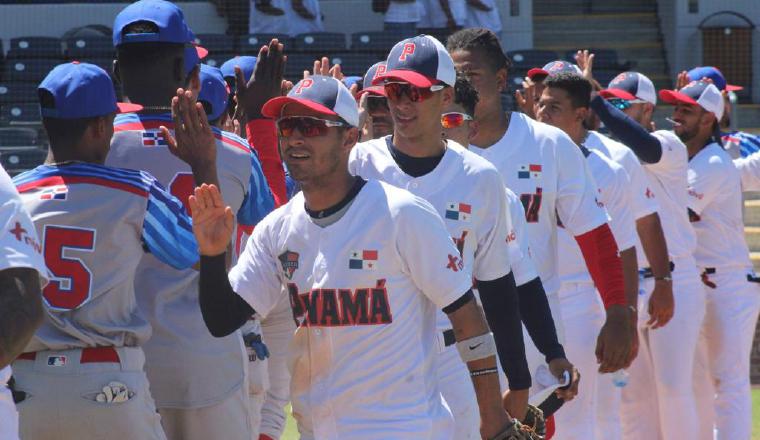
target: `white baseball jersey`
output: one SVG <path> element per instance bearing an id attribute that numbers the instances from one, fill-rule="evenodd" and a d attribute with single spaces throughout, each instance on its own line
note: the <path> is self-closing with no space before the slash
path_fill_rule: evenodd
<path id="1" fill-rule="evenodd" d="M 598 186 L 599 195 L 598 200 L 607 210 L 610 217 L 610 226 L 620 251 L 635 246 L 637 238 L 631 207 L 630 179 L 622 167 L 598 152 L 586 150 L 588 154 L 586 160 Z M 593 282 L 584 261 L 580 248 L 574 238 L 561 227 L 558 233 L 559 255 L 559 275 L 562 282 Z"/>
<path id="2" fill-rule="evenodd" d="M 557 217 L 561 218 L 564 226 L 574 236 L 581 235 L 600 226 L 608 221 L 606 211 L 598 205 L 596 198 L 597 188 L 582 154 L 572 140 L 562 131 L 554 127 L 535 121 L 521 113 L 513 112 L 506 133 L 498 142 L 485 149 L 471 146 L 471 150 L 492 162 L 500 172 L 505 185 L 519 195 L 526 212 L 528 238 L 532 255 L 547 293 L 557 293 L 559 286 L 559 279 L 557 275 Z"/>
<path id="3" fill-rule="evenodd" d="M 372 180 L 365 184 L 341 218 L 329 226 L 319 227 L 305 211 L 302 192 L 264 219 L 255 229 L 249 243 L 229 276 L 232 288 L 264 317 L 277 305 L 283 295 L 288 294 L 298 328 L 290 345 L 291 395 L 294 415 L 301 431 L 308 433 L 308 438 L 416 439 L 449 438 L 449 433 L 432 434 L 433 429 L 451 419 L 437 390 L 434 368 L 435 313 L 461 297 L 471 286 L 471 280 L 441 219 L 429 203 L 401 189 Z"/>
<path id="4" fill-rule="evenodd" d="M 731 267 L 745 269 L 753 267 L 749 257 L 749 250 L 745 240 L 742 210 L 741 178 L 728 152 L 716 143 L 712 143 L 701 150 L 688 161 L 688 203 L 691 221 L 697 236 L 697 247 L 694 255 L 698 265 L 703 268 L 708 267 L 718 268 Z"/>
<path id="5" fill-rule="evenodd" d="M 630 208 L 634 219 L 638 219 L 659 211 L 659 207 L 655 194 L 652 189 L 644 169 L 633 151 L 625 145 L 595 131 L 590 131 L 584 145 L 591 150 L 597 151 L 624 168 L 630 180 Z M 639 239 L 636 233 L 636 242 L 637 258 L 639 267 L 649 267 L 650 265 L 647 260 Z"/>
<path id="6" fill-rule="evenodd" d="M 464 270 L 476 280 L 489 281 L 503 277 L 511 271 L 508 242 L 513 230 L 507 207 L 507 197 L 498 172 L 491 164 L 450 140 L 443 157 L 434 170 L 420 177 L 409 176 L 397 164 L 390 152 L 392 136 L 388 136 L 357 144 L 351 151 L 349 162 L 349 172 L 367 179 L 376 179 L 407 190 L 429 202 L 443 219 L 464 263 Z M 444 312 L 439 311 L 437 322 L 439 330 L 443 331 L 452 327 Z"/>
<path id="7" fill-rule="evenodd" d="M 526 231 L 526 227 L 525 210 L 518 196 L 510 188 L 506 188 L 508 206 L 510 219 L 513 227 L 513 232 L 509 236 L 508 243 L 510 251 L 510 260 L 517 287 L 520 286 L 538 277 L 539 276 L 531 255 L 529 240 Z"/>
<path id="8" fill-rule="evenodd" d="M 686 147 L 672 131 L 659 130 L 652 133 L 660 142 L 662 147 L 662 155 L 660 161 L 654 164 L 643 163 L 647 176 L 660 205 L 659 213 L 671 260 L 684 257 L 691 258 L 696 248 L 696 237 L 693 229 L 689 223 L 687 207 L 688 203 L 688 196 L 687 192 L 688 182 L 687 172 L 688 164 L 688 155 Z"/>
<path id="9" fill-rule="evenodd" d="M 760 191 L 760 151 L 748 156 L 734 160 L 734 163 L 740 174 L 742 189 L 744 191 Z"/>

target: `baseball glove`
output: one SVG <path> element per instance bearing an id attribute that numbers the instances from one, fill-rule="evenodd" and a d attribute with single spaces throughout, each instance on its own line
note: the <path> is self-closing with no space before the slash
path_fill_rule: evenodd
<path id="1" fill-rule="evenodd" d="M 535 432 L 532 428 L 522 424 L 515 419 L 512 424 L 499 434 L 488 440 L 544 440 L 544 437 Z"/>
<path id="2" fill-rule="evenodd" d="M 537 434 L 543 438 L 546 434 L 546 425 L 543 411 L 540 409 L 532 405 L 528 405 L 528 409 L 526 415 L 522 421 L 522 425 L 533 430 Z"/>

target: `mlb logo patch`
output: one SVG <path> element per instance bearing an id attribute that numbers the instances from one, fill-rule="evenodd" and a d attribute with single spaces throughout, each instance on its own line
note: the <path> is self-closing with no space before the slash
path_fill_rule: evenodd
<path id="1" fill-rule="evenodd" d="M 160 132 L 143 132 L 142 135 L 143 146 L 166 146 L 168 145 L 166 141 L 163 137 Z"/>
<path id="2" fill-rule="evenodd" d="M 542 166 L 539 164 L 531 164 L 529 165 L 520 165 L 518 173 L 518 179 L 529 179 L 534 178 L 536 179 L 541 177 L 542 170 Z"/>
<path id="3" fill-rule="evenodd" d="M 67 360 L 66 356 L 48 356 L 47 363 L 48 366 L 53 366 L 58 367 L 66 365 L 67 361 Z"/>
<path id="4" fill-rule="evenodd" d="M 471 216 L 471 205 L 463 203 L 457 203 L 449 202 L 446 207 L 445 218 L 447 219 L 468 222 Z"/>
<path id="5" fill-rule="evenodd" d="M 349 269 L 370 270 L 375 270 L 377 264 L 378 256 L 378 252 L 375 250 L 364 250 L 362 251 L 352 251 L 350 255 L 349 264 Z"/>
<path id="6" fill-rule="evenodd" d="M 48 188 L 41 192 L 39 198 L 42 200 L 67 200 L 67 195 L 68 189 L 66 185 L 59 185 Z"/>

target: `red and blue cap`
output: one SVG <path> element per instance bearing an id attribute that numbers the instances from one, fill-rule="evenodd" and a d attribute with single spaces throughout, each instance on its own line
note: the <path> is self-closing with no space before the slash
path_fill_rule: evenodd
<path id="1" fill-rule="evenodd" d="M 697 105 L 701 107 L 705 110 L 714 114 L 719 121 L 722 117 L 724 112 L 725 104 L 721 93 L 715 85 L 705 81 L 694 81 L 679 90 L 660 90 L 659 96 L 664 102 L 675 105 L 680 104 Z"/>
<path id="2" fill-rule="evenodd" d="M 641 100 L 656 105 L 657 101 L 657 96 L 655 88 L 651 80 L 643 74 L 636 72 L 623 72 L 615 77 L 609 84 L 607 89 L 600 91 L 600 95 L 606 99 L 612 99 L 616 98 L 630 101 Z"/>
<path id="3" fill-rule="evenodd" d="M 245 80 L 249 81 L 253 74 L 257 61 L 257 57 L 253 56 L 237 56 L 224 62 L 220 68 L 224 78 L 235 78 L 235 66 L 241 67 Z"/>
<path id="4" fill-rule="evenodd" d="M 139 0 L 123 9 L 115 18 L 113 30 L 113 46 L 119 46 L 123 44 L 146 43 L 154 42 L 163 43 L 189 44 L 194 47 L 198 61 L 203 58 L 209 53 L 206 49 L 195 44 L 195 36 L 186 23 L 182 10 L 175 4 L 165 0 Z M 154 33 L 124 33 L 125 28 L 133 23 L 145 21 L 155 24 L 158 30 Z M 190 64 L 186 60 L 186 67 Z"/>
<path id="5" fill-rule="evenodd" d="M 582 71 L 576 64 L 561 60 L 557 60 L 548 63 L 541 68 L 532 68 L 527 73 L 527 77 L 534 81 L 538 80 L 542 80 L 549 76 L 561 73 L 570 73 L 582 76 Z"/>
<path id="6" fill-rule="evenodd" d="M 329 76 L 313 75 L 298 82 L 286 96 L 273 98 L 266 102 L 262 108 L 262 115 L 271 118 L 279 118 L 284 107 L 289 104 L 297 104 L 323 114 L 339 116 L 351 126 L 357 127 L 359 123 L 358 107 L 354 98 L 346 86 L 340 81 Z"/>
<path id="7" fill-rule="evenodd" d="M 210 107 L 210 112 L 208 115 L 208 120 L 218 120 L 227 108 L 229 93 L 228 86 L 223 77 L 220 69 L 205 64 L 201 64 L 200 69 L 200 76 L 201 88 L 198 97 L 198 101 L 207 102 Z"/>
<path id="8" fill-rule="evenodd" d="M 378 96 L 386 97 L 386 93 L 384 87 L 381 85 L 372 85 L 374 80 L 386 72 L 386 61 L 381 61 L 371 66 L 364 75 L 363 82 L 363 89 L 358 93 L 357 99 L 361 97 L 361 95 L 367 93 Z"/>
<path id="9" fill-rule="evenodd" d="M 710 66 L 703 66 L 701 67 L 697 67 L 687 72 L 690 81 L 699 81 L 705 78 L 710 79 L 717 88 L 722 91 L 738 91 L 743 90 L 743 87 L 734 85 L 728 84 L 722 73 L 718 68 Z"/>
<path id="10" fill-rule="evenodd" d="M 46 117 L 64 119 L 78 119 L 103 116 L 115 113 L 139 112 L 143 107 L 137 104 L 117 102 L 113 83 L 106 71 L 96 65 L 76 61 L 59 65 L 52 69 L 39 85 L 37 90 L 49 92 L 53 98 L 52 107 L 47 103 L 41 107 L 41 116 Z"/>
<path id="11" fill-rule="evenodd" d="M 434 85 L 444 84 L 453 87 L 456 80 L 456 73 L 453 61 L 446 49 L 440 41 L 430 35 L 420 35 L 415 37 L 406 39 L 399 42 L 392 48 L 386 61 L 386 72 L 374 78 L 371 84 L 379 85 L 387 81 L 400 81 L 407 82 L 417 87 L 428 88 Z"/>

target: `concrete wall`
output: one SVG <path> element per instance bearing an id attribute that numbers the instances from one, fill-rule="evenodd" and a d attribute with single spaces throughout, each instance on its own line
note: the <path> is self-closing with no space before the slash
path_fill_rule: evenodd
<path id="1" fill-rule="evenodd" d="M 690 13 L 688 9 L 689 0 L 658 0 L 658 10 L 666 51 L 671 76 L 675 78 L 676 74 L 681 71 L 702 64 L 702 36 L 698 26 L 706 18 L 715 13 L 723 11 L 732 11 L 744 15 L 756 26 L 760 26 L 760 13 L 758 0 L 698 0 L 698 13 Z M 753 33 L 752 42 L 752 49 L 753 65 L 757 66 L 760 61 L 760 31 L 756 28 Z M 755 67 L 753 71 L 753 77 L 752 98 L 753 102 L 760 102 L 760 68 Z M 723 26 L 734 26 L 741 22 L 726 16 L 710 20 L 710 25 Z"/>

